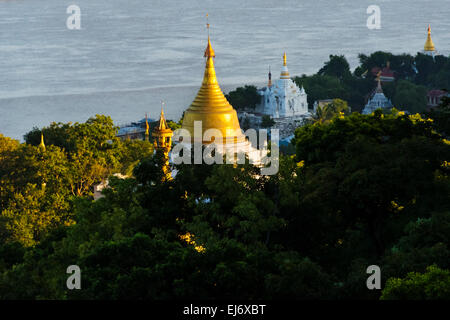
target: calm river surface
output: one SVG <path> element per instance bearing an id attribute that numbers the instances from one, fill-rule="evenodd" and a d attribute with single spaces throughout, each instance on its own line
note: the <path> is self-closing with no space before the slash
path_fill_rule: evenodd
<path id="1" fill-rule="evenodd" d="M 282 63 L 282 53 L 286 51 L 291 75 L 311 74 L 317 71 L 331 54 L 345 54 L 353 69 L 356 65 L 358 53 L 370 53 L 377 50 L 414 54 L 423 49 L 428 23 L 432 23 L 433 39 L 438 50 L 447 56 L 450 51 L 450 0 L 340 0 L 279 0 L 237 1 L 187 0 L 183 1 L 159 0 L 0 0 L 0 133 L 20 140 L 33 126 L 42 127 L 54 122 L 84 121 L 96 114 L 109 114 L 118 125 L 143 118 L 147 111 L 152 119 L 158 116 L 161 100 L 166 100 L 166 117 L 177 120 L 193 99 L 202 80 L 204 61 L 202 57 L 206 42 L 205 14 L 209 13 L 213 46 L 216 52 L 216 68 L 222 88 L 227 91 L 243 84 L 261 84 L 265 82 L 269 64 L 276 78 Z M 67 7 L 74 4 L 81 8 L 81 30 L 70 30 L 66 28 Z M 368 6 L 373 4 L 381 7 L 381 30 L 369 30 L 366 25 Z"/>

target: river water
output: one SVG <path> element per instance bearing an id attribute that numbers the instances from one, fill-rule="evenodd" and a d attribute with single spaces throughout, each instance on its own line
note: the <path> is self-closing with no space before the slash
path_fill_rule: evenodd
<path id="1" fill-rule="evenodd" d="M 52 122 L 81 122 L 96 114 L 109 114 L 118 125 L 143 118 L 147 111 L 152 119 L 158 116 L 161 100 L 165 100 L 167 117 L 177 121 L 195 96 L 203 75 L 204 61 L 202 57 L 207 38 L 205 14 L 209 13 L 210 30 L 213 46 L 216 52 L 216 69 L 222 88 L 227 91 L 244 84 L 262 85 L 266 80 L 269 64 L 276 79 L 282 63 L 282 53 L 286 51 L 291 75 L 311 74 L 317 71 L 331 54 L 345 54 L 353 69 L 358 63 L 358 53 L 370 53 L 377 50 L 413 54 L 423 49 L 428 23 L 432 23 L 433 39 L 438 50 L 447 56 L 450 51 L 450 0 L 340 0 L 263 0 L 253 1 L 231 0 L 224 1 L 200 0 L 173 1 L 169 0 L 0 0 L 0 133 L 21 140 L 24 134 L 35 126 L 40 127 L 48 125 Z M 381 30 L 368 30 L 366 23 L 368 15 L 366 11 L 369 5 L 378 5 L 381 10 Z M 66 8 L 71 5 L 78 5 L 81 11 L 81 30 L 68 30 Z"/>

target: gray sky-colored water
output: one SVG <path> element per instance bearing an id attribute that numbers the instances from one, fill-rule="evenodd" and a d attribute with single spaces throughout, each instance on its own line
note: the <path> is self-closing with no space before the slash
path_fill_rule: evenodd
<path id="1" fill-rule="evenodd" d="M 331 54 L 344 54 L 354 68 L 357 64 L 357 54 L 382 50 L 397 53 L 415 53 L 423 48 L 428 24 L 432 23 L 433 39 L 438 50 L 447 56 L 450 52 L 450 0 L 340 0 L 281 0 L 237 1 L 187 0 L 183 1 L 159 0 L 0 0 L 0 133 L 19 139 L 34 126 L 41 127 L 53 122 L 83 121 L 96 114 L 108 114 L 119 124 L 141 119 L 147 111 L 152 119 L 157 117 L 161 99 L 166 101 L 166 115 L 177 121 L 193 99 L 202 80 L 204 61 L 202 57 L 206 42 L 205 15 L 208 11 L 213 45 L 216 52 L 216 68 L 222 88 L 227 91 L 240 84 L 264 84 L 269 64 L 276 79 L 281 66 L 283 51 L 287 52 L 289 69 L 292 75 L 310 74 L 316 72 Z M 81 30 L 68 30 L 66 26 L 66 8 L 74 3 L 81 8 Z M 381 30 L 369 30 L 366 25 L 368 16 L 366 12 L 368 5 L 378 5 L 381 10 Z"/>

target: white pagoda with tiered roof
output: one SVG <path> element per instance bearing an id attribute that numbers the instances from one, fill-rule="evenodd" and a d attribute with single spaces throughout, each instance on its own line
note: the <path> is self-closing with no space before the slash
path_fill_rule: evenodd
<path id="1" fill-rule="evenodd" d="M 272 84 L 271 75 L 269 70 L 269 81 L 267 86 L 258 91 L 261 96 L 261 104 L 257 106 L 255 111 L 261 114 L 268 115 L 275 119 L 286 118 L 293 118 L 297 117 L 310 116 L 308 110 L 307 95 L 303 87 L 299 88 L 292 80 L 290 77 L 286 61 L 286 53 L 284 53 L 283 62 L 280 78 Z"/>

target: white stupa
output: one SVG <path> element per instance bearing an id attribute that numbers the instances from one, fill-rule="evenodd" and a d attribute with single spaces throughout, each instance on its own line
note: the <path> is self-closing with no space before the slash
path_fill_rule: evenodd
<path id="1" fill-rule="evenodd" d="M 256 107 L 256 112 L 266 115 L 268 115 L 275 119 L 284 118 L 291 118 L 296 117 L 309 116 L 307 99 L 307 95 L 303 87 L 299 88 L 290 78 L 289 72 L 287 67 L 286 58 L 286 53 L 284 53 L 283 60 L 283 65 L 281 72 L 280 79 L 275 81 L 272 85 L 270 70 L 269 73 L 269 81 L 268 86 L 258 91 L 261 96 L 261 104 Z"/>
<path id="2" fill-rule="evenodd" d="M 390 100 L 384 95 L 381 85 L 381 82 L 379 78 L 378 81 L 378 85 L 376 90 L 374 94 L 363 109 L 362 114 L 370 114 L 376 110 L 377 109 L 387 109 L 392 108 L 392 104 Z"/>

